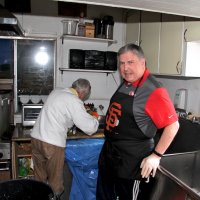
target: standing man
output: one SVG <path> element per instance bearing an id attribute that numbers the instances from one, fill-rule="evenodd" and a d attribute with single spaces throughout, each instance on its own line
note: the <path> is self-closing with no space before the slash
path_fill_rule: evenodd
<path id="1" fill-rule="evenodd" d="M 123 79 L 123 83 L 119 87 L 112 97 L 110 103 L 106 116 L 106 121 L 104 133 L 105 135 L 105 141 L 99 159 L 99 172 L 97 184 L 97 200 L 147 200 L 146 195 L 148 187 L 147 181 L 151 175 L 154 177 L 162 156 L 171 143 L 179 128 L 177 115 L 166 89 L 150 74 L 146 66 L 146 62 L 143 51 L 140 47 L 134 44 L 128 44 L 118 50 L 118 61 L 120 73 Z M 155 136 L 157 129 L 164 128 L 163 134 L 155 147 L 153 136 Z"/>
<path id="2" fill-rule="evenodd" d="M 51 92 L 46 101 L 34 126 L 33 130 L 31 134 L 32 140 L 32 155 L 34 167 L 34 174 L 36 180 L 45 182 L 49 184 L 58 198 L 64 192 L 63 181 L 64 152 L 66 146 L 67 132 L 74 124 L 80 129 L 87 134 L 90 135 L 96 132 L 99 124 L 97 119 L 91 115 L 86 112 L 83 101 L 89 97 L 91 91 L 91 87 L 89 81 L 84 79 L 78 79 L 73 83 L 71 88 L 60 89 L 56 89 Z"/>

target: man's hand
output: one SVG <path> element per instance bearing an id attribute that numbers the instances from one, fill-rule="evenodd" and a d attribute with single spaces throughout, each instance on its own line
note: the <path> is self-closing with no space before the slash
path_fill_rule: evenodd
<path id="1" fill-rule="evenodd" d="M 91 115 L 95 118 L 98 119 L 99 116 L 97 112 L 93 111 L 92 113 L 91 111 Z"/>
<path id="2" fill-rule="evenodd" d="M 160 157 L 152 153 L 152 154 L 145 158 L 143 160 L 140 166 L 141 170 L 142 168 L 141 172 L 142 178 L 148 178 L 151 174 L 152 176 L 153 177 L 154 177 L 156 173 L 156 171 L 160 163 L 160 159 L 161 159 Z"/>

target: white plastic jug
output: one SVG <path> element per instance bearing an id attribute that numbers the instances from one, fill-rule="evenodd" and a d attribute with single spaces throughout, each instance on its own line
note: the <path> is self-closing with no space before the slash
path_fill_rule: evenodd
<path id="1" fill-rule="evenodd" d="M 187 89 L 181 88 L 182 89 L 177 89 L 175 93 L 174 102 L 175 109 L 176 108 L 185 109 L 186 111 L 187 107 L 188 91 Z"/>

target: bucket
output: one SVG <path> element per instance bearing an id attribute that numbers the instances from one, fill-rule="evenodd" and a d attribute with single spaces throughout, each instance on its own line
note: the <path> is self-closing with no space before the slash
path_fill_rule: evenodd
<path id="1" fill-rule="evenodd" d="M 62 20 L 63 26 L 63 35 L 77 35 L 77 33 L 78 21 L 76 20 Z"/>
<path id="2" fill-rule="evenodd" d="M 11 180 L 3 182 L 0 182 L 0 199 L 3 200 L 54 200 L 55 198 L 53 191 L 50 186 L 42 182 L 37 181 L 33 180 L 23 179 L 19 179 L 14 180 Z"/>

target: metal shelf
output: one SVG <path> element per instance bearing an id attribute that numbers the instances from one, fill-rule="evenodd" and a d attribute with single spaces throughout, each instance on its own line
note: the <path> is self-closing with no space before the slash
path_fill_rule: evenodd
<path id="1" fill-rule="evenodd" d="M 96 70 L 82 69 L 77 69 L 63 68 L 59 68 L 59 69 L 63 74 L 63 71 L 80 72 L 84 72 L 99 73 L 107 73 L 107 74 L 116 72 L 117 71 L 109 70 Z"/>
<path id="2" fill-rule="evenodd" d="M 65 39 L 70 40 L 75 40 L 79 41 L 78 40 L 82 41 L 95 42 L 99 42 L 108 43 L 108 45 L 110 45 L 114 43 L 118 43 L 117 42 L 116 40 L 109 39 L 97 38 L 83 37 L 79 36 L 67 35 L 62 35 L 61 37 L 62 41 L 62 45 Z"/>

